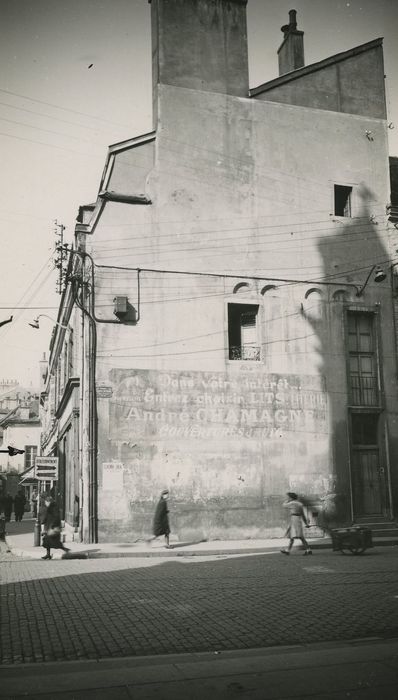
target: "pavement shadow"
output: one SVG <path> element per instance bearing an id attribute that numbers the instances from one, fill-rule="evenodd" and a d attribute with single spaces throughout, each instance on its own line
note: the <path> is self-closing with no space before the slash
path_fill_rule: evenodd
<path id="1" fill-rule="evenodd" d="M 377 567 L 371 568 L 372 557 L 341 556 L 337 553 L 323 552 L 309 558 L 297 551 L 289 557 L 260 555 L 236 556 L 221 559 L 192 557 L 175 560 L 154 557 L 130 563 L 128 568 L 116 558 L 100 563 L 93 569 L 94 562 L 30 561 L 21 567 L 12 562 L 6 567 L 9 580 L 1 585 L 2 622 L 0 651 L 2 663 L 19 663 L 207 651 L 216 651 L 340 640 L 371 636 L 398 635 L 398 607 L 391 604 L 397 589 L 398 560 L 392 551 L 377 559 Z"/>
<path id="2" fill-rule="evenodd" d="M 200 540 L 189 541 L 185 542 L 173 543 L 168 546 L 168 549 L 176 549 L 178 548 L 192 546 L 206 542 L 207 542 L 207 539 L 198 539 Z"/>

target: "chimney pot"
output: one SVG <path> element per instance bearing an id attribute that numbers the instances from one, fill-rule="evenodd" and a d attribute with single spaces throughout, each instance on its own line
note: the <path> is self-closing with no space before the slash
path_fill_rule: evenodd
<path id="1" fill-rule="evenodd" d="M 297 20 L 296 18 L 297 14 L 296 10 L 293 9 L 289 11 L 289 24 L 292 30 L 296 30 L 297 28 Z"/>
<path id="2" fill-rule="evenodd" d="M 283 41 L 278 50 L 279 72 L 279 76 L 292 71 L 304 66 L 304 47 L 303 40 L 304 32 L 297 29 L 297 11 L 293 9 L 289 11 L 289 24 L 284 25 L 280 28 L 284 35 Z"/>

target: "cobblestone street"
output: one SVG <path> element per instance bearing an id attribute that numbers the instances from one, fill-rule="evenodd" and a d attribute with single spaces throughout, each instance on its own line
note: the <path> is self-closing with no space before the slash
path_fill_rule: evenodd
<path id="1" fill-rule="evenodd" d="M 276 553 L 231 557 L 119 558 L 80 560 L 37 561 L 18 559 L 9 554 L 3 554 L 1 565 L 1 658 L 3 663 L 19 663 L 199 651 L 215 651 L 371 637 L 398 637 L 398 547 L 385 547 L 372 550 L 357 558 L 323 550 L 310 558 L 297 551 L 288 558 Z"/>

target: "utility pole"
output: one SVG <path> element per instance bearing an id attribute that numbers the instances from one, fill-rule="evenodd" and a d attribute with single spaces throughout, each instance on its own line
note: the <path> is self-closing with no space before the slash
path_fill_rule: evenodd
<path id="1" fill-rule="evenodd" d="M 55 267 L 59 270 L 58 280 L 56 284 L 56 291 L 58 294 L 62 294 L 65 280 L 65 264 L 67 260 L 68 247 L 64 243 L 64 231 L 66 227 L 55 219 L 54 224 L 55 226 L 54 233 L 60 240 L 55 242 Z"/>
<path id="2" fill-rule="evenodd" d="M 79 448 L 81 463 L 81 497 L 80 501 L 82 518 L 81 523 L 81 537 L 84 542 L 94 543 L 98 541 L 97 470 L 97 415 L 95 384 L 96 332 L 95 321 L 93 317 L 92 300 L 93 290 L 90 286 L 90 271 L 86 265 L 86 256 L 76 253 L 81 259 L 80 293 L 78 306 L 81 310 L 81 360 L 82 364 L 80 386 L 81 395 L 80 414 L 80 444 Z"/>

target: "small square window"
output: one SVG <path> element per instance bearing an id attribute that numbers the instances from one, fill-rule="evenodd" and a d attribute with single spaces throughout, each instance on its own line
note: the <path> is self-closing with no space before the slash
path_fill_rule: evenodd
<path id="1" fill-rule="evenodd" d="M 260 360 L 260 346 L 258 340 L 258 305 L 250 304 L 228 304 L 228 324 L 229 360 Z"/>
<path id="2" fill-rule="evenodd" d="M 340 185 L 334 185 L 334 213 L 336 216 L 347 217 L 351 217 L 351 203 L 352 187 Z"/>

